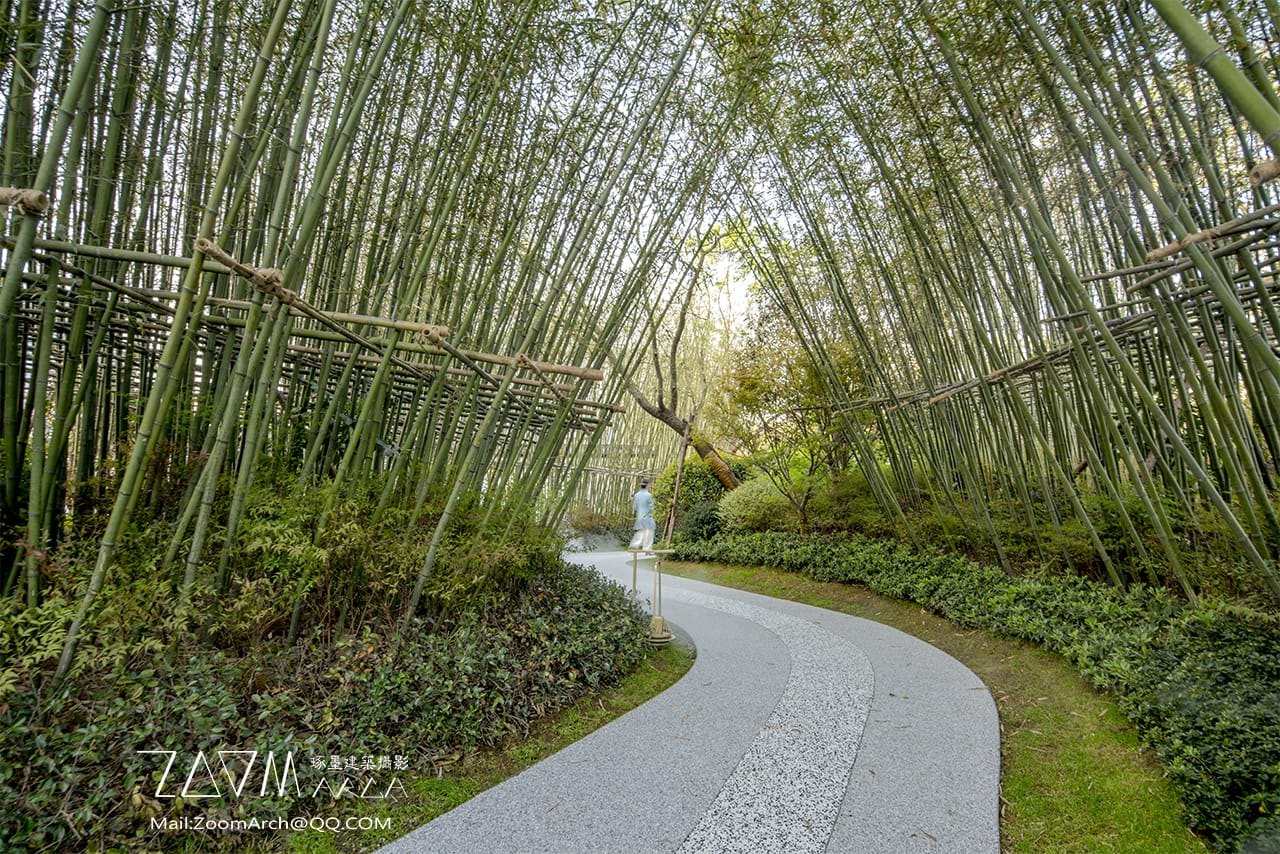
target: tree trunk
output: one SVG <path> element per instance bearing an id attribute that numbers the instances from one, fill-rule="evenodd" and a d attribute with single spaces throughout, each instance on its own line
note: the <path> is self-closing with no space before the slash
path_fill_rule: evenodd
<path id="1" fill-rule="evenodd" d="M 680 418 L 673 409 L 661 403 L 661 394 L 659 397 L 660 403 L 656 405 L 646 399 L 632 383 L 627 382 L 628 391 L 644 411 L 668 426 L 682 437 L 692 434 L 691 444 L 726 490 L 730 491 L 740 486 L 740 481 L 707 440 L 692 430 L 688 420 Z"/>
<path id="2" fill-rule="evenodd" d="M 704 440 L 700 440 L 695 438 L 691 444 L 726 489 L 731 491 L 740 485 L 740 481 L 711 445 Z"/>

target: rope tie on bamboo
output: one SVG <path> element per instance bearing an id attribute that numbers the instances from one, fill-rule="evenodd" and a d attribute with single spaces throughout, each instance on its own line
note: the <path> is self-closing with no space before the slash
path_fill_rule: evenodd
<path id="1" fill-rule="evenodd" d="M 1144 258 L 1145 263 L 1150 263 L 1164 259 L 1180 252 L 1190 245 L 1211 239 L 1217 235 L 1217 229 L 1208 229 L 1189 234 L 1184 237 L 1152 250 Z"/>
<path id="2" fill-rule="evenodd" d="M 384 349 L 365 338 L 345 328 L 305 301 L 298 298 L 297 294 L 282 287 L 279 283 L 283 278 L 283 272 L 273 268 L 258 269 L 239 261 L 207 239 L 199 238 L 195 245 L 197 250 L 223 264 L 232 272 L 247 279 L 261 290 L 341 335 L 362 348 L 382 356 Z M 425 378 L 432 378 L 435 374 L 426 372 L 422 366 L 393 357 L 392 362 L 400 367 Z"/>
<path id="3" fill-rule="evenodd" d="M 206 238 L 198 238 L 194 247 L 201 253 L 216 260 L 238 275 L 248 280 L 261 290 L 291 305 L 296 304 L 296 294 L 279 286 L 284 277 L 282 270 L 274 268 L 256 268 L 241 262 Z"/>
<path id="4" fill-rule="evenodd" d="M 43 192 L 35 189 L 0 187 L 0 204 L 17 207 L 23 214 L 37 216 L 41 216 L 48 211 L 50 204 L 48 196 Z"/>
<path id="5" fill-rule="evenodd" d="M 1280 205 L 1270 205 L 1216 226 L 1189 234 L 1166 245 L 1153 250 L 1146 255 L 1144 260 L 1149 263 L 1169 257 L 1194 244 L 1226 236 L 1235 230 L 1251 223 L 1257 223 L 1250 230 L 1267 228 L 1271 223 L 1259 221 L 1280 210 Z M 1280 175 L 1280 160 L 1273 160 L 1258 164 L 1255 168 L 1255 172 L 1268 163 L 1275 164 L 1277 169 L 1276 175 Z M 1270 180 L 1274 175 L 1263 180 Z"/>
<path id="6" fill-rule="evenodd" d="M 1280 159 L 1272 158 L 1258 163 L 1249 171 L 1249 181 L 1255 186 L 1271 181 L 1280 176 Z"/>
<path id="7" fill-rule="evenodd" d="M 1218 44 L 1215 49 L 1209 52 L 1196 63 L 1197 67 L 1207 70 L 1208 64 L 1214 60 L 1219 54 L 1226 54 L 1226 50 L 1225 46 Z"/>

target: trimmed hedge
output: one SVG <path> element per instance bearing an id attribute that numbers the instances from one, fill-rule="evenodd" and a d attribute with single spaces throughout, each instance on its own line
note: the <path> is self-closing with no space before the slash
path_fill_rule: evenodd
<path id="1" fill-rule="evenodd" d="M 954 556 L 919 552 L 905 545 L 847 535 L 807 535 L 767 532 L 676 544 L 675 559 L 779 568 L 824 581 L 862 584 L 881 594 L 913 601 L 958 624 L 1032 641 L 1069 659 L 1092 684 L 1113 693 L 1181 792 L 1188 824 L 1222 851 L 1270 851 L 1280 837 L 1275 816 L 1280 810 L 1280 621 L 1274 616 L 1220 604 L 1181 605 L 1166 591 L 1140 587 L 1123 590 L 1073 577 L 1052 578 L 1011 577 L 999 569 Z"/>

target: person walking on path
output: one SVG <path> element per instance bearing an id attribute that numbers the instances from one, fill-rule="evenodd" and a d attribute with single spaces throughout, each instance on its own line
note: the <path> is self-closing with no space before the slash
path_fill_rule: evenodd
<path id="1" fill-rule="evenodd" d="M 648 551 L 652 549 L 656 526 L 653 514 L 654 506 L 654 497 L 648 490 L 648 479 L 642 479 L 639 491 L 632 497 L 632 507 L 636 515 L 634 527 L 636 533 L 630 544 L 631 549 L 636 549 Z"/>

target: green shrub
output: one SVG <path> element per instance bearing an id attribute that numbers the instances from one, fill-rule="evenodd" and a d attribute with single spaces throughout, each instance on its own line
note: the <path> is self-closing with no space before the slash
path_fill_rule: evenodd
<path id="1" fill-rule="evenodd" d="M 573 535 L 602 534 L 610 534 L 623 540 L 630 539 L 634 520 L 632 512 L 628 509 L 620 509 L 605 511 L 579 504 L 571 507 L 563 523 Z"/>
<path id="2" fill-rule="evenodd" d="M 1280 816 L 1272 814 L 1258 820 L 1252 826 L 1248 837 L 1243 840 L 1239 849 L 1239 854 L 1280 854 Z"/>
<path id="3" fill-rule="evenodd" d="M 1127 705 L 1172 779 L 1183 790 L 1190 824 L 1216 839 L 1240 839 L 1251 833 L 1250 823 L 1280 810 L 1280 674 L 1280 634 L 1273 619 L 1236 609 L 1205 608 L 1183 613 L 1169 631 L 1161 634 L 1138 666 Z"/>
<path id="4" fill-rule="evenodd" d="M 468 612 L 448 627 L 431 633 L 422 622 L 414 628 L 415 642 L 399 646 L 370 636 L 344 640 L 320 688 L 326 699 L 321 716 L 339 723 L 339 733 L 381 754 L 412 743 L 431 755 L 493 743 L 512 734 L 523 733 L 531 720 L 627 673 L 644 657 L 644 622 L 641 612 L 617 587 L 587 568 L 562 563 L 535 578 L 505 609 Z"/>
<path id="5" fill-rule="evenodd" d="M 680 487 L 676 510 L 677 523 L 694 505 L 704 502 L 716 502 L 727 492 L 705 462 L 696 453 L 689 453 L 686 458 L 680 480 Z M 655 518 L 661 528 L 670 511 L 678 464 L 672 462 L 658 477 L 652 486 L 655 502 Z M 740 460 L 728 459 L 725 463 L 741 481 L 749 475 L 749 466 Z"/>
<path id="6" fill-rule="evenodd" d="M 713 501 L 702 501 L 692 506 L 677 526 L 672 539 L 678 541 L 705 540 L 714 537 L 721 532 L 723 525 L 718 509 L 718 504 Z"/>
<path id="7" fill-rule="evenodd" d="M 790 503 L 767 478 L 757 477 L 744 483 L 735 490 L 725 493 L 718 503 L 719 511 L 726 533 L 745 533 L 769 530 L 794 530 L 797 524 L 795 511 Z"/>
<path id="8" fill-rule="evenodd" d="M 413 772 L 428 773 L 432 762 L 525 731 L 531 721 L 633 670 L 647 649 L 645 617 L 620 587 L 583 568 L 564 564 L 553 532 L 533 527 L 506 538 L 473 502 L 464 504 L 443 545 L 426 590 L 427 606 L 400 632 L 406 597 L 420 569 L 437 516 L 428 515 L 416 524 L 394 508 L 375 523 L 369 513 L 378 491 L 337 504 L 319 545 L 312 543 L 320 502 L 262 489 L 248 509 L 225 593 L 208 584 L 197 590 L 194 609 L 178 611 L 171 580 L 156 573 L 157 556 L 139 536 L 123 544 L 65 686 L 51 694 L 50 677 L 97 552 L 92 543 L 73 540 L 60 547 L 43 604 L 29 609 L 13 598 L 0 599 L 0 851 L 75 850 L 231 850 L 238 835 L 186 829 L 177 837 L 149 827 L 150 818 L 223 819 L 319 814 L 325 804 L 312 799 L 319 772 L 308 766 L 301 794 L 251 799 L 156 799 L 161 769 L 144 750 L 178 750 L 189 764 L 200 750 L 294 751 L 303 764 L 331 756 L 405 755 Z M 296 645 L 285 642 L 293 603 L 303 596 L 303 630 Z M 204 576 L 213 579 L 217 553 Z"/>
<path id="9" fill-rule="evenodd" d="M 849 536 L 799 535 L 771 532 L 678 543 L 677 559 L 781 568 L 823 580 L 864 584 L 878 593 L 917 602 L 962 626 L 979 627 L 1037 643 L 1069 659 L 1090 682 L 1115 694 L 1182 793 L 1189 826 L 1208 836 L 1221 851 L 1234 850 L 1246 837 L 1259 851 L 1275 833 L 1274 824 L 1260 822 L 1280 811 L 1280 635 L 1280 619 L 1238 607 L 1180 605 L 1167 592 L 1137 585 L 1126 591 L 1073 576 L 1051 578 L 1012 577 L 996 568 L 956 556 L 916 551 L 900 543 Z"/>
<path id="10" fill-rule="evenodd" d="M 839 475 L 830 483 L 816 493 L 810 502 L 808 510 L 809 519 L 814 530 L 828 533 L 847 531 L 874 537 L 893 536 L 897 533 L 893 521 L 880 506 L 861 472 L 855 469 Z"/>

